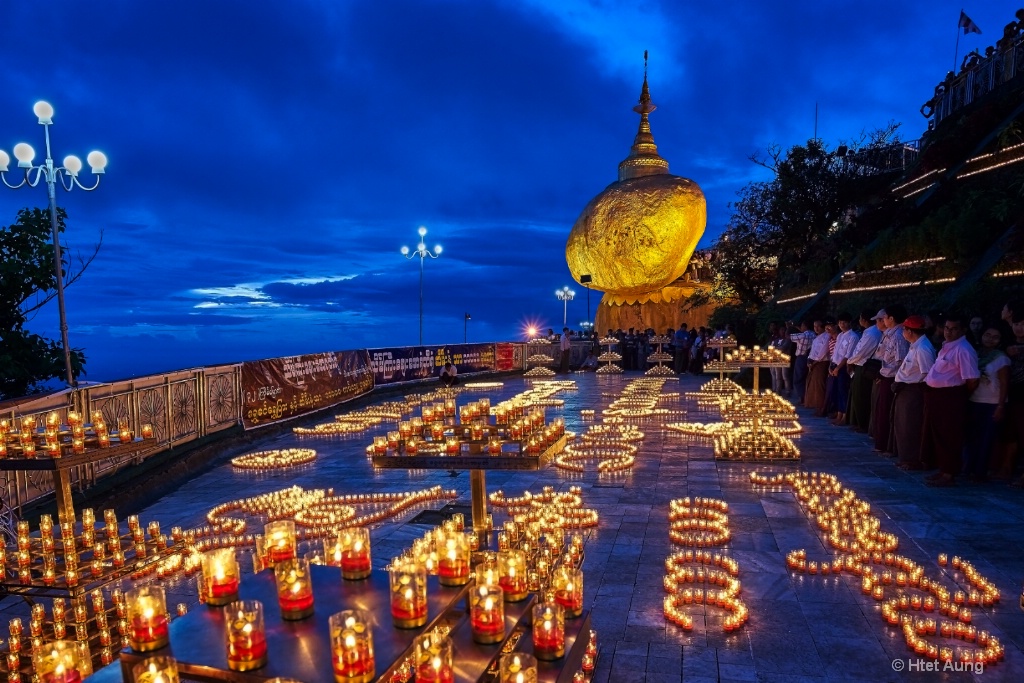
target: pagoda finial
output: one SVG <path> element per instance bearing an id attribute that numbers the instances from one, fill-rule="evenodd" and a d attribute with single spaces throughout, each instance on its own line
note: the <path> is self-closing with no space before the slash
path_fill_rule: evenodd
<path id="1" fill-rule="evenodd" d="M 639 103 L 632 109 L 641 116 L 640 125 L 629 156 L 619 166 L 619 181 L 635 177 L 668 173 L 668 162 L 659 156 L 650 128 L 648 116 L 657 108 L 651 100 L 647 77 L 648 51 L 644 50 L 644 78 Z"/>

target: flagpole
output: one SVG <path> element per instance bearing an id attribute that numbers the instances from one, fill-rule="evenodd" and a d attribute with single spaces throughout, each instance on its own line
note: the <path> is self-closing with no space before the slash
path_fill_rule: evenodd
<path id="1" fill-rule="evenodd" d="M 961 8 L 960 18 L 958 18 L 956 43 L 954 58 L 954 64 L 952 72 L 955 75 L 957 71 L 956 63 L 958 58 L 958 49 L 959 39 L 961 31 L 961 20 L 964 14 Z"/>

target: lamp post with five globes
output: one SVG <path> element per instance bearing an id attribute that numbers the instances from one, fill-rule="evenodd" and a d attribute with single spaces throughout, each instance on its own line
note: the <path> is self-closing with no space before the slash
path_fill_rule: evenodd
<path id="1" fill-rule="evenodd" d="M 567 286 L 566 286 L 561 289 L 556 291 L 556 297 L 563 302 L 563 327 L 567 326 L 567 302 L 573 300 L 576 293 Z"/>
<path id="2" fill-rule="evenodd" d="M 62 166 L 55 166 L 51 151 L 49 128 L 53 123 L 54 108 L 46 101 L 39 101 L 34 106 L 33 110 L 44 130 L 46 157 L 41 165 L 33 165 L 35 150 L 26 143 L 17 143 L 12 151 L 18 162 L 18 169 L 24 169 L 24 177 L 14 185 L 8 181 L 6 175 L 10 159 L 5 151 L 0 150 L 0 178 L 8 188 L 17 189 L 24 186 L 36 187 L 42 179 L 47 185 L 54 254 L 54 262 L 59 318 L 66 373 L 66 381 L 69 387 L 76 387 L 72 366 L 65 306 L 64 287 L 64 276 L 56 210 L 56 187 L 58 182 L 68 192 L 76 187 L 86 191 L 96 190 L 101 179 L 97 176 L 92 186 L 83 185 L 77 177 L 84 166 L 78 156 L 70 155 L 64 158 Z M 104 174 L 108 158 L 101 152 L 92 150 L 86 157 L 92 174 L 96 176 Z"/>
<path id="3" fill-rule="evenodd" d="M 420 240 L 415 250 L 411 250 L 406 246 L 402 246 L 401 251 L 402 255 L 409 259 L 419 256 L 420 262 L 419 301 L 419 344 L 423 345 L 423 263 L 425 258 L 439 258 L 443 248 L 437 244 L 432 251 L 427 249 L 425 242 L 426 228 L 421 226 L 418 230 Z"/>

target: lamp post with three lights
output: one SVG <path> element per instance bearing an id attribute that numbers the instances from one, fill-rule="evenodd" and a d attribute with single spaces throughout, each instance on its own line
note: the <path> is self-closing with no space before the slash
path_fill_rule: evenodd
<path id="1" fill-rule="evenodd" d="M 423 345 L 423 286 L 424 260 L 428 257 L 436 259 L 441 255 L 442 249 L 441 245 L 435 245 L 432 251 L 427 248 L 425 242 L 426 228 L 421 226 L 418 230 L 420 240 L 415 250 L 411 250 L 406 246 L 401 247 L 401 254 L 410 260 L 418 256 L 420 260 L 419 299 L 419 344 Z"/>

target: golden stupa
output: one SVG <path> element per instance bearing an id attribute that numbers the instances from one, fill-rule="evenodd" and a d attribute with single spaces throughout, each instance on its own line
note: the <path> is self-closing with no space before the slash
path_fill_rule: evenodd
<path id="1" fill-rule="evenodd" d="M 589 286 L 605 293 L 598 308 L 595 325 L 600 334 L 609 329 L 652 328 L 660 333 L 683 322 L 698 323 L 699 311 L 682 312 L 682 300 L 702 285 L 687 273 L 688 264 L 706 226 L 706 203 L 702 190 L 693 180 L 670 174 L 668 162 L 659 155 L 650 127 L 649 115 L 656 108 L 651 99 L 647 80 L 645 51 L 645 71 L 639 104 L 633 108 L 640 116 L 640 124 L 629 155 L 618 167 L 618 179 L 590 201 L 574 224 L 566 244 L 566 259 L 573 277 L 580 283 L 583 275 L 591 276 Z"/>

